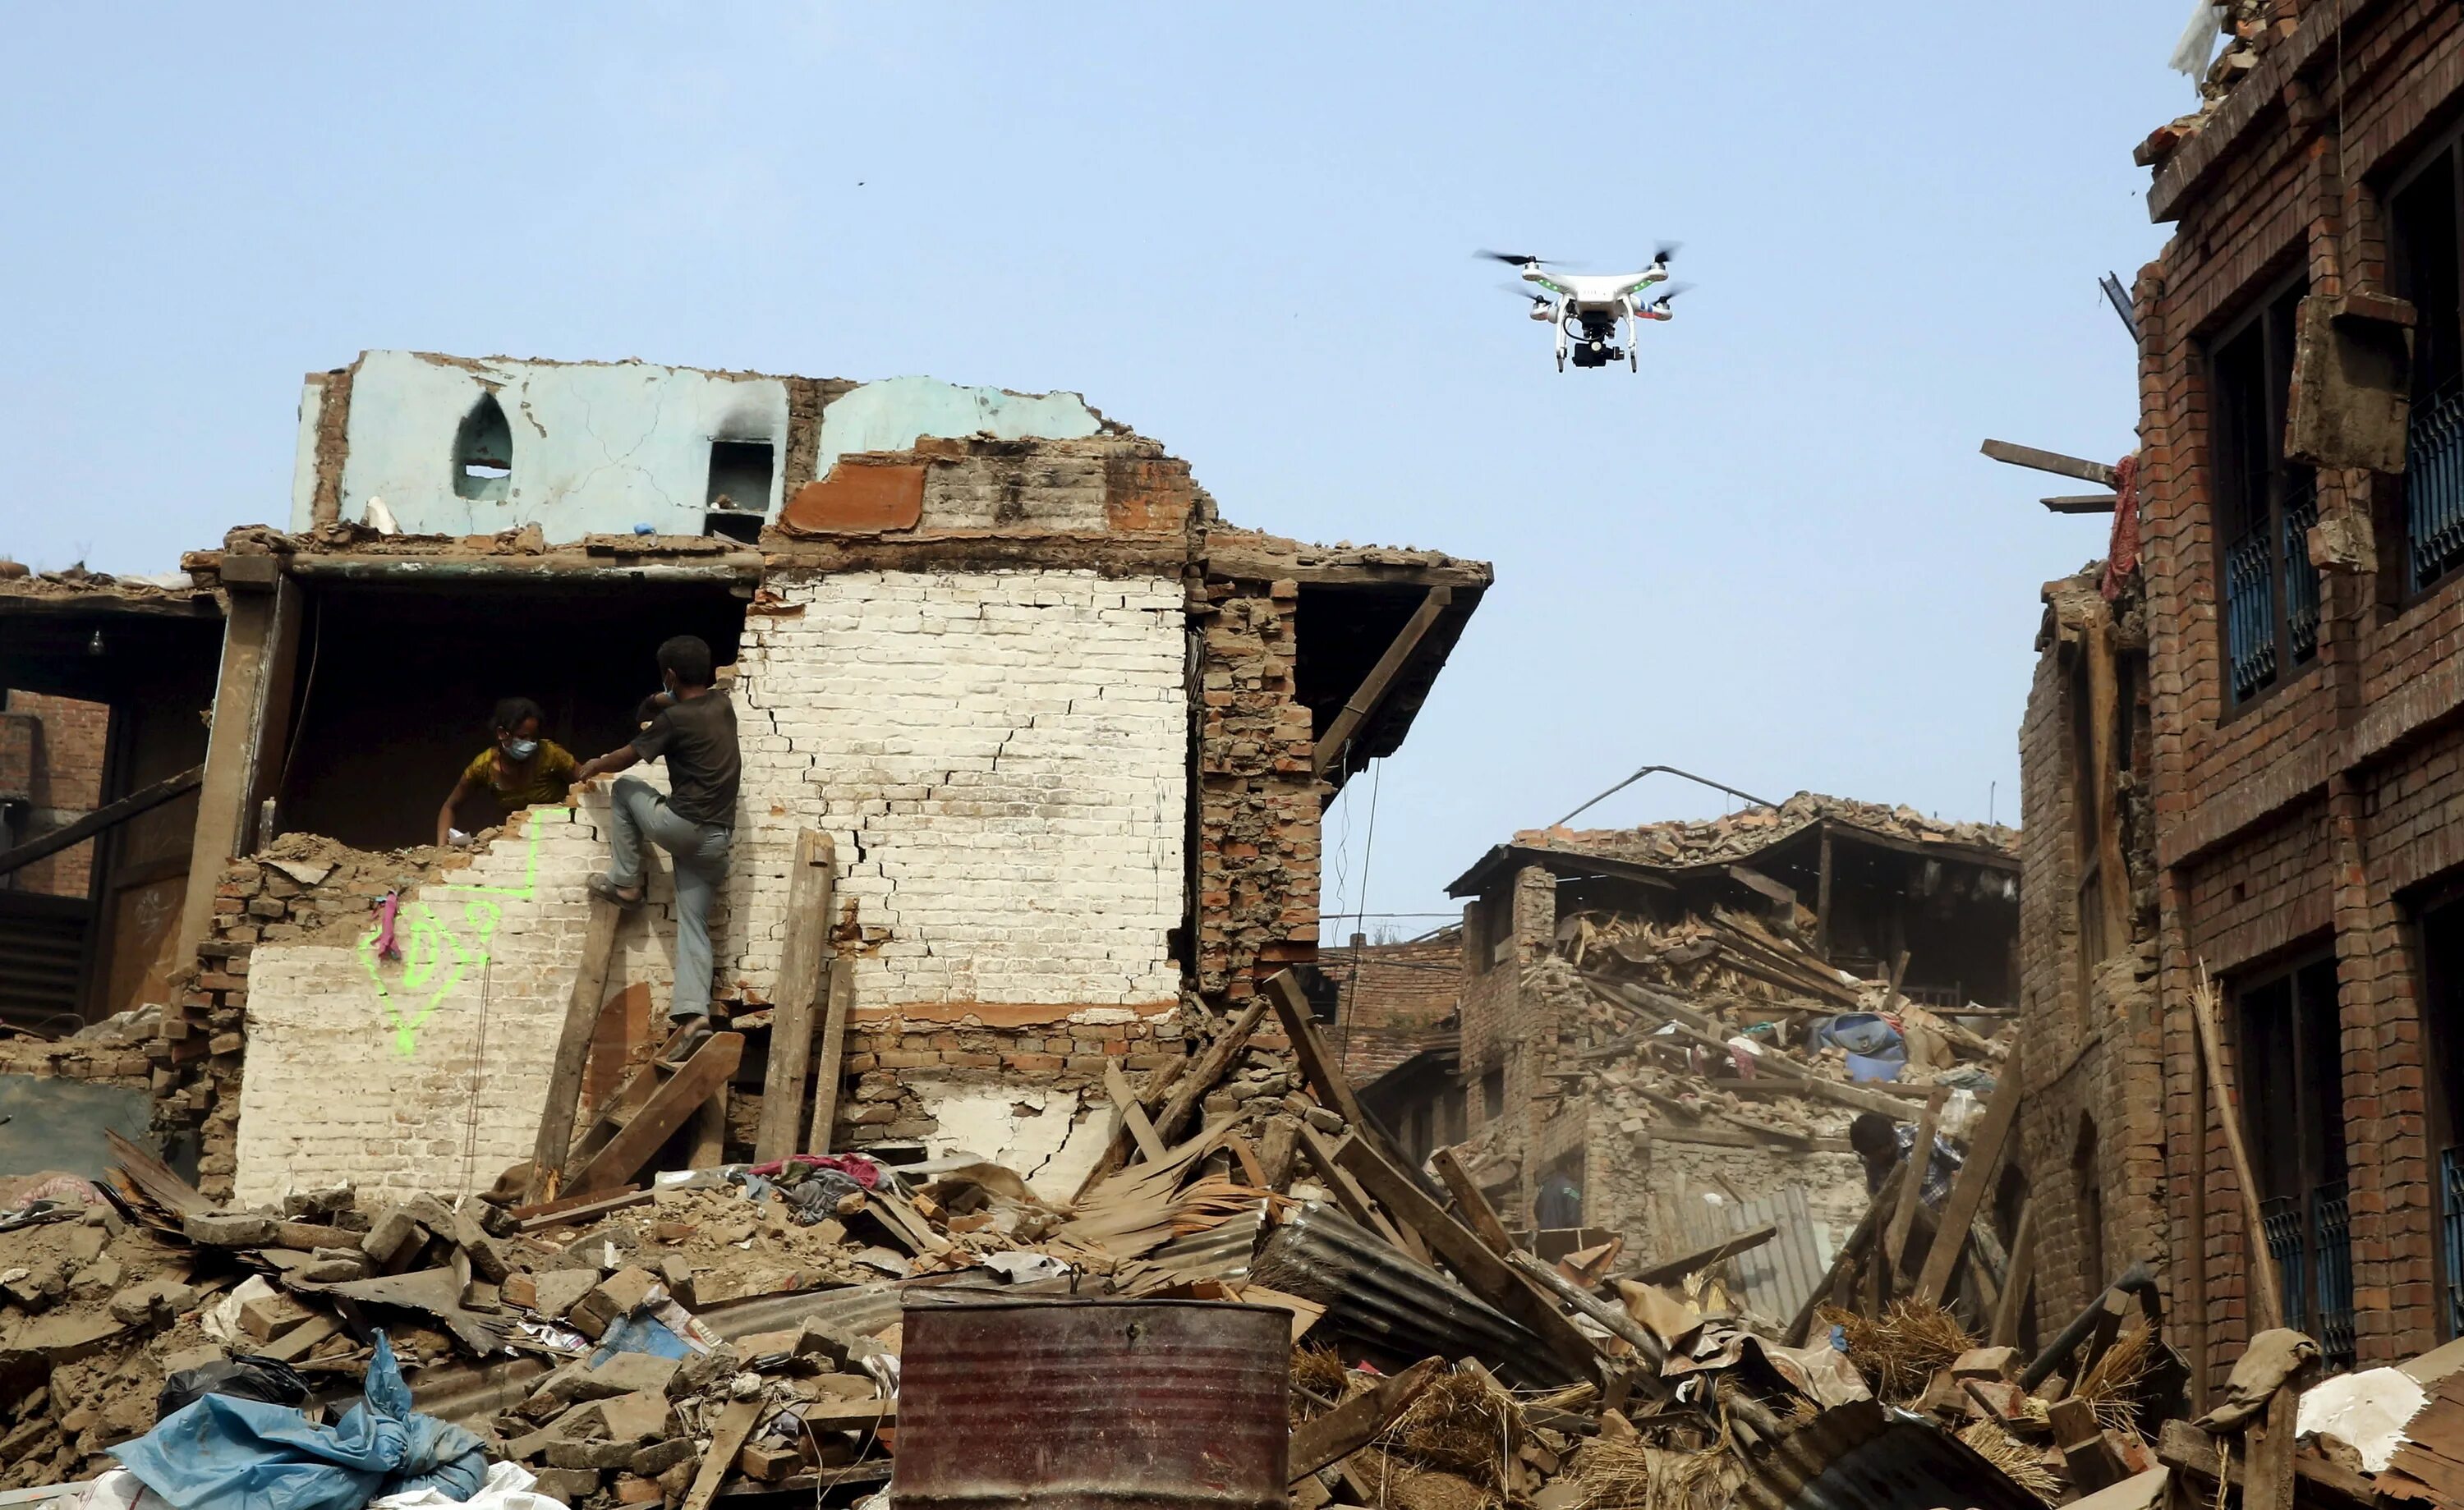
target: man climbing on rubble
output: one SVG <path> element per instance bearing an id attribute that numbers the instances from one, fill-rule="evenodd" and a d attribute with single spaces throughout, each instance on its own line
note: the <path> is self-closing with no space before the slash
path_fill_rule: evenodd
<path id="1" fill-rule="evenodd" d="M 646 759 L 665 758 L 670 779 L 667 795 L 636 777 L 619 777 L 611 788 L 611 868 L 587 882 L 591 893 L 629 908 L 642 901 L 646 886 L 643 851 L 644 836 L 668 852 L 673 863 L 678 934 L 670 1015 L 678 1035 L 675 1055 L 686 1053 L 709 1034 L 713 952 L 707 919 L 711 903 L 727 873 L 740 771 L 735 711 L 726 693 L 716 689 L 712 651 L 695 636 L 676 636 L 661 644 L 655 655 L 664 689 L 645 707 L 649 719 L 630 742 L 581 765 L 575 775 L 577 786 Z"/>
<path id="2" fill-rule="evenodd" d="M 1869 1194 L 1878 1193 L 1888 1175 L 1907 1158 L 1914 1147 L 1916 1128 L 1875 1111 L 1865 1111 L 1855 1117 L 1848 1131 L 1851 1145 L 1863 1160 Z M 1937 1211 L 1948 1194 L 1965 1159 L 1948 1140 L 1937 1134 L 1919 1194 L 1923 1206 Z"/>
<path id="3" fill-rule="evenodd" d="M 467 765 L 437 815 L 436 845 L 445 849 L 453 842 L 457 811 L 483 790 L 494 799 L 497 821 L 527 806 L 562 802 L 576 778 L 577 763 L 572 754 L 541 735 L 542 710 L 527 697 L 509 697 L 496 704 L 491 722 L 495 742 Z"/>

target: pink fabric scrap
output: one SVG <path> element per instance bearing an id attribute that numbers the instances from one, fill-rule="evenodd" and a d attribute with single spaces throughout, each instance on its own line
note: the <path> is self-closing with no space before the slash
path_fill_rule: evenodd
<path id="1" fill-rule="evenodd" d="M 834 1171 L 846 1175 L 867 1190 L 879 1189 L 882 1177 L 881 1169 L 875 1162 L 864 1156 L 849 1154 L 833 1155 L 795 1154 L 782 1159 L 753 1166 L 748 1172 L 765 1178 L 775 1178 L 791 1163 Z"/>
<path id="2" fill-rule="evenodd" d="M 2117 600 L 2123 580 L 2139 569 L 2141 551 L 2138 484 L 2139 455 L 2134 452 L 2120 459 L 2115 465 L 2117 500 L 2113 527 L 2100 590 L 2108 602 Z"/>
<path id="3" fill-rule="evenodd" d="M 387 892 L 379 905 L 376 948 L 377 957 L 385 959 L 401 959 L 401 950 L 395 936 L 396 918 L 401 903 L 400 892 Z"/>

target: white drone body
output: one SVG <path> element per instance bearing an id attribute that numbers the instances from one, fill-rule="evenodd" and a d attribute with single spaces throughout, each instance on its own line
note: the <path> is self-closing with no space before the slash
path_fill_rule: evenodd
<path id="1" fill-rule="evenodd" d="M 1656 300 L 1644 300 L 1645 291 L 1667 280 L 1669 259 L 1674 248 L 1662 246 L 1648 268 L 1636 274 L 1582 274 L 1548 270 L 1538 257 L 1492 252 L 1484 254 L 1519 268 L 1522 281 L 1543 292 L 1532 294 L 1529 318 L 1553 324 L 1557 365 L 1562 372 L 1571 355 L 1576 367 L 1599 367 L 1623 358 L 1631 370 L 1639 370 L 1635 336 L 1637 319 L 1661 321 L 1673 318 L 1671 300 L 1680 288 L 1671 287 Z M 1623 320 L 1623 344 L 1618 345 L 1618 321 Z"/>

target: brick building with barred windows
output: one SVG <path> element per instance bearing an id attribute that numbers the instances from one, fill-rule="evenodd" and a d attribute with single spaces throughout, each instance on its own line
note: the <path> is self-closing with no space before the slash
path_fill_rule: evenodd
<path id="1" fill-rule="evenodd" d="M 2039 1220 L 2038 1321 L 2058 1324 L 2133 1258 L 2159 1259 L 2177 1342 L 2211 1389 L 2265 1320 L 2253 1277 L 2255 1239 L 2277 1257 L 2285 1321 L 2319 1339 L 2333 1368 L 2365 1368 L 2412 1356 L 2464 1331 L 2464 11 L 2424 0 L 2276 3 L 2230 7 L 2236 37 L 2211 75 L 2204 110 L 2155 132 L 2138 154 L 2153 170 L 2150 213 L 2176 232 L 2135 289 L 2142 407 L 2131 529 L 2117 530 L 2114 568 L 2050 584 L 2040 667 L 2021 738 L 2028 792 L 2022 978 L 2031 1085 L 2022 1141 Z M 2262 1236 L 2253 1234 L 2195 1014 L 2203 979 L 2214 983 L 2217 1059 L 2247 1149 Z"/>

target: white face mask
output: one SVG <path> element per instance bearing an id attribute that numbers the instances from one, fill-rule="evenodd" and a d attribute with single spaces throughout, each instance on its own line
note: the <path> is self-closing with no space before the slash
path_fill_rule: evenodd
<path id="1" fill-rule="evenodd" d="M 500 749 L 509 759 L 517 762 L 526 760 L 535 755 L 539 747 L 539 740 L 525 738 L 513 738 L 500 741 Z"/>

